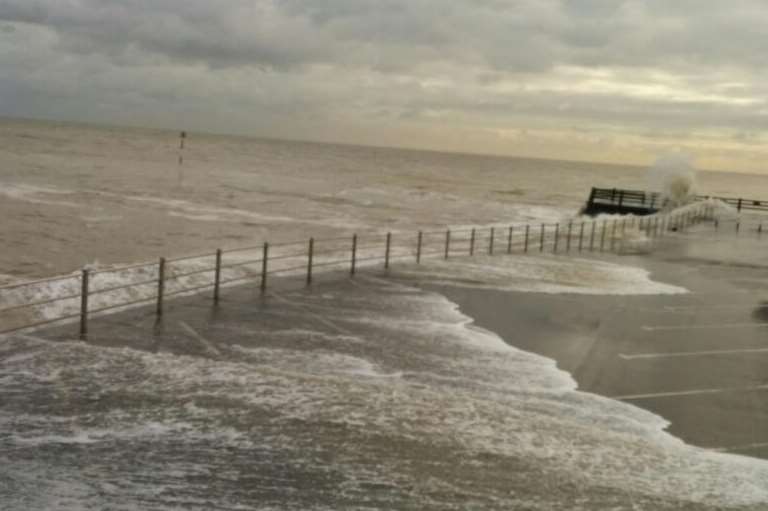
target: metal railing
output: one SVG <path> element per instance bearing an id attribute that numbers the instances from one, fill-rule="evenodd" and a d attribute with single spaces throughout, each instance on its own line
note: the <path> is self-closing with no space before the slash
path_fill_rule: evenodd
<path id="1" fill-rule="evenodd" d="M 28 296 L 5 307 L 0 299 L 0 324 L 8 324 L 0 335 L 78 319 L 80 338 L 87 338 L 89 319 L 97 315 L 154 303 L 157 316 L 162 318 L 168 298 L 212 291 L 212 302 L 218 306 L 224 286 L 238 285 L 248 281 L 257 282 L 261 294 L 268 290 L 270 278 L 283 276 L 303 278 L 307 285 L 312 285 L 317 271 L 347 271 L 352 278 L 363 268 L 380 267 L 388 271 L 394 262 L 411 261 L 420 265 L 425 258 L 447 259 L 464 256 L 528 253 L 573 253 L 617 250 L 617 234 L 623 235 L 628 229 L 639 229 L 649 237 L 658 237 L 669 231 L 681 231 L 704 219 L 714 219 L 714 208 L 711 204 L 698 203 L 678 211 L 641 217 L 631 217 L 550 223 L 527 224 L 406 233 L 377 233 L 276 244 L 270 243 L 172 259 L 161 258 L 156 262 L 99 270 L 83 269 L 79 274 L 0 286 L 0 298 L 11 294 Z M 63 287 L 63 293 L 53 297 L 35 298 L 45 284 Z M 60 314 L 44 314 L 40 309 L 54 304 L 60 305 Z M 110 284 L 110 280 L 130 279 L 127 283 Z"/>

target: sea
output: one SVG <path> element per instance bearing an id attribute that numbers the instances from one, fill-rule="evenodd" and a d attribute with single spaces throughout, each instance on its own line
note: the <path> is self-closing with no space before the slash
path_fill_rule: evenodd
<path id="1" fill-rule="evenodd" d="M 365 272 L 353 281 L 323 282 L 313 293 L 299 289 L 282 292 L 268 311 L 257 316 L 243 298 L 228 316 L 193 324 L 179 321 L 171 345 L 161 347 L 116 329 L 110 342 L 99 344 L 49 338 L 37 331 L 0 336 L 0 509 L 122 510 L 365 509 L 518 509 L 545 510 L 768 509 L 768 461 L 691 447 L 666 432 L 667 420 L 632 405 L 579 391 L 575 380 L 551 360 L 516 348 L 493 332 L 477 328 L 456 304 L 421 282 L 480 287 L 504 282 L 509 291 L 578 295 L 674 295 L 687 290 L 651 278 L 647 271 L 618 263 L 534 256 L 524 259 L 487 258 L 478 263 L 439 261 L 408 269 L 396 280 Z M 592 187 L 650 189 L 654 169 L 617 165 L 324 144 L 188 132 L 182 149 L 179 132 L 7 119 L 0 122 L 0 284 L 77 274 L 84 267 L 100 270 L 223 249 L 360 235 L 409 234 L 481 226 L 566 222 L 578 215 Z M 698 170 L 695 184 L 702 194 L 739 197 L 768 196 L 768 176 Z M 38 300 L 50 296 L 56 286 L 42 283 L 32 293 Z M 23 298 L 6 292 L 0 304 Z"/>

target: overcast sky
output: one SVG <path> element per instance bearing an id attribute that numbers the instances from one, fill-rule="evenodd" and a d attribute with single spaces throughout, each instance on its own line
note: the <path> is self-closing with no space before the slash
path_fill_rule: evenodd
<path id="1" fill-rule="evenodd" d="M 762 170 L 768 151 L 768 75 L 768 3 L 761 0 L 23 0 L 0 0 L 0 115 L 91 121 L 320 140 L 560 158 L 646 163 L 669 150 L 682 150 L 696 157 L 699 166 L 735 170 Z"/>

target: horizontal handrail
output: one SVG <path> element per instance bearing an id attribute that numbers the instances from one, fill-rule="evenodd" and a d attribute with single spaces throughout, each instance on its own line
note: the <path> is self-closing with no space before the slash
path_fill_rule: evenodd
<path id="1" fill-rule="evenodd" d="M 17 327 L 15 327 L 1 331 L 0 330 L 0 335 L 4 335 L 10 333 L 17 332 L 29 329 L 69 320 L 74 319 L 80 317 L 79 313 L 36 322 Z"/>
<path id="2" fill-rule="evenodd" d="M 267 274 L 272 275 L 276 274 L 292 272 L 306 269 L 306 265 L 301 265 L 299 266 L 292 267 L 286 268 L 282 268 L 268 271 Z"/>
<path id="3" fill-rule="evenodd" d="M 97 289 L 89 290 L 89 295 L 104 294 L 109 293 L 125 289 L 147 285 L 156 283 L 158 279 L 153 279 L 149 280 L 141 281 L 135 283 L 131 283 L 113 287 L 107 288 L 101 288 Z M 75 295 L 75 297 L 79 297 L 81 295 Z"/>
<path id="4" fill-rule="evenodd" d="M 89 311 L 90 313 L 95 314 L 120 308 L 128 307 L 139 304 L 151 302 L 155 301 L 155 296 L 151 297 L 143 298 L 128 302 L 122 302 L 118 304 L 114 304 L 97 309 Z"/>
<path id="5" fill-rule="evenodd" d="M 208 273 L 212 272 L 216 270 L 215 266 L 214 268 L 209 268 L 181 273 L 168 274 L 166 277 L 166 280 L 171 280 L 178 279 L 201 274 Z"/>
<path id="6" fill-rule="evenodd" d="M 29 286 L 34 285 L 53 282 L 57 282 L 66 280 L 79 279 L 81 275 L 67 275 L 69 276 L 64 276 L 48 278 L 11 284 L 4 285 L 0 286 L 0 290 L 16 289 Z"/>
<path id="7" fill-rule="evenodd" d="M 202 254 L 186 256 L 171 259 L 167 259 L 167 263 L 182 262 L 189 261 L 191 260 L 207 258 L 211 258 L 215 257 L 215 253 L 209 253 L 211 252 Z"/>
<path id="8" fill-rule="evenodd" d="M 20 304 L 5 308 L 0 309 L 0 313 L 7 312 L 46 305 L 60 301 L 76 299 L 80 299 L 80 294 L 76 294 L 67 296 L 54 298 L 35 302 L 29 303 Z"/>
<path id="9" fill-rule="evenodd" d="M 224 285 L 247 280 L 251 280 L 253 279 L 253 275 L 246 275 L 244 276 L 220 281 L 220 285 Z"/>
<path id="10" fill-rule="evenodd" d="M 250 265 L 257 264 L 261 264 L 263 261 L 263 259 L 257 259 L 255 260 L 251 260 L 243 262 L 233 263 L 221 266 L 221 269 L 226 269 L 237 268 Z"/>
<path id="11" fill-rule="evenodd" d="M 140 263 L 131 265 L 105 269 L 97 270 L 92 270 L 90 274 L 93 276 L 101 274 L 112 273 L 127 271 L 138 269 L 147 268 L 153 267 L 159 264 L 156 262 L 149 263 Z M 80 278 L 79 274 L 76 278 Z"/>
<path id="12" fill-rule="evenodd" d="M 204 289 L 210 289 L 215 285 L 212 283 L 203 285 L 197 286 L 190 288 L 185 288 L 165 294 L 165 296 L 174 296 L 186 293 L 192 293 Z"/>
<path id="13" fill-rule="evenodd" d="M 320 263 L 317 263 L 313 264 L 314 269 L 315 268 L 323 267 L 336 266 L 334 265 L 348 264 L 349 260 L 345 259 L 344 260 L 328 261 Z"/>
<path id="14" fill-rule="evenodd" d="M 278 261 L 291 259 L 299 257 L 306 256 L 306 252 L 299 252 L 301 253 L 297 253 L 278 255 L 271 255 L 269 256 L 269 260 L 270 262 L 274 261 Z"/>
<path id="15" fill-rule="evenodd" d="M 70 290 L 67 295 L 14 305 L 0 309 L 0 313 L 41 306 L 62 301 L 81 300 L 81 314 L 64 314 L 60 317 L 23 325 L 0 333 L 6 333 L 79 317 L 81 321 L 81 336 L 86 336 L 88 315 L 156 301 L 158 316 L 162 315 L 164 298 L 193 293 L 206 289 L 214 288 L 214 301 L 218 303 L 221 286 L 228 285 L 260 277 L 262 292 L 267 289 L 267 276 L 306 272 L 307 284 L 311 283 L 313 269 L 349 265 L 351 274 L 355 274 L 358 264 L 370 268 L 374 262 L 382 263 L 388 270 L 392 261 L 413 260 L 418 263 L 425 257 L 454 257 L 511 253 L 565 252 L 577 249 L 575 239 L 579 250 L 613 250 L 615 240 L 607 237 L 626 227 L 627 222 L 602 218 L 586 221 L 545 222 L 509 225 L 497 224 L 479 227 L 413 232 L 377 233 L 274 244 L 265 243 L 257 246 L 175 258 L 102 270 L 83 270 L 82 275 L 70 275 L 0 286 L 0 290 L 21 288 L 49 282 L 70 281 L 81 285 L 81 293 L 75 294 Z M 157 284 L 157 292 L 150 296 L 124 302 L 116 303 L 89 310 L 89 297 Z M 104 274 L 113 274 L 141 268 L 153 268 L 152 278 L 104 288 L 90 288 L 91 278 Z M 683 214 L 664 215 L 665 220 L 675 219 L 675 229 L 683 222 L 692 223 L 712 208 L 700 204 L 696 211 Z M 170 272 L 169 265 L 203 258 L 215 258 L 215 266 L 184 271 L 184 267 L 174 267 Z M 223 260 L 228 254 L 246 251 L 261 251 L 261 258 L 224 264 Z M 650 234 L 661 226 L 668 229 L 667 222 L 659 222 L 657 217 L 653 224 L 647 219 L 643 228 Z M 180 279 L 213 273 L 213 278 L 202 283 L 199 278 L 183 283 Z M 297 252 L 281 253 L 281 247 L 307 247 Z M 246 274 L 231 276 L 232 271 L 239 268 Z M 166 283 L 176 281 L 174 287 L 166 291 Z M 283 268 L 274 263 L 288 262 L 289 267 Z M 322 246 L 338 242 L 344 244 L 337 247 Z M 631 226 L 643 225 L 632 217 Z M 593 195 L 606 195 L 598 191 Z M 661 214 L 644 217 L 650 219 Z"/>

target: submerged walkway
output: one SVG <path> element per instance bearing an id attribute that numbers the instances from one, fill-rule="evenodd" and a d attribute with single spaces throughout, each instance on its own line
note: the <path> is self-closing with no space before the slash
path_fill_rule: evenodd
<path id="1" fill-rule="evenodd" d="M 669 431 L 689 443 L 711 449 L 768 458 L 768 262 L 765 258 L 768 236 L 760 237 L 754 233 L 714 232 L 705 228 L 661 241 L 652 254 L 641 256 L 600 256 L 604 259 L 651 270 L 653 279 L 687 288 L 690 294 L 638 296 L 583 296 L 549 295 L 442 287 L 438 290 L 461 305 L 462 310 L 482 326 L 497 333 L 513 345 L 555 359 L 561 368 L 573 374 L 582 390 L 622 400 L 654 412 L 670 421 Z"/>
<path id="2" fill-rule="evenodd" d="M 334 273 L 320 274 L 313 287 L 305 288 L 297 279 L 274 279 L 271 291 L 262 297 L 256 284 L 227 290 L 219 306 L 212 307 L 209 300 L 189 296 L 169 303 L 164 319 L 158 321 L 151 306 L 92 320 L 89 343 L 215 357 L 221 347 L 253 342 L 254 331 L 265 333 L 292 328 L 309 332 L 323 331 L 329 334 L 351 335 L 326 302 L 320 309 L 313 297 L 339 295 L 372 277 L 432 289 L 459 304 L 462 312 L 515 347 L 555 359 L 561 368 L 573 375 L 582 390 L 628 402 L 656 413 L 671 422 L 668 431 L 690 443 L 707 448 L 768 458 L 768 265 L 761 259 L 768 237 L 751 232 L 736 233 L 732 227 L 715 232 L 708 224 L 691 231 L 658 240 L 652 253 L 633 256 L 584 252 L 580 256 L 649 269 L 654 280 L 687 288 L 688 294 L 635 296 L 523 293 L 512 290 L 477 289 L 468 285 L 457 266 L 454 276 L 459 287 L 450 284 L 450 274 L 410 273 L 417 268 L 409 264 L 387 271 L 369 269 L 356 281 Z M 495 261 L 542 256 L 500 255 L 472 261 L 492 268 Z M 71 325 L 47 334 L 62 340 L 72 338 Z M 246 325 L 239 336 L 235 325 Z"/>
<path id="3" fill-rule="evenodd" d="M 671 422 L 670 431 L 688 442 L 710 449 L 765 457 L 768 357 L 763 296 L 768 293 L 768 268 L 758 259 L 765 242 L 752 233 L 730 234 L 705 225 L 658 240 L 651 255 L 621 256 L 605 253 L 488 255 L 363 269 L 354 278 L 323 272 L 307 287 L 302 278 L 274 278 L 263 296 L 258 283 L 226 289 L 216 307 L 208 294 L 169 300 L 159 321 L 153 306 L 92 318 L 87 342 L 80 341 L 71 325 L 32 334 L 11 334 L 0 344 L 1 436 L 0 496 L 12 508 L 46 508 L 57 502 L 75 502 L 84 509 L 105 509 L 119 503 L 140 509 L 241 509 L 245 507 L 288 509 L 565 509 L 577 501 L 582 509 L 763 510 L 768 502 L 768 467 L 759 460 L 717 454 L 690 447 L 660 432 L 663 417 Z M 670 289 L 637 277 L 631 266 L 649 268 L 655 281 L 686 287 L 690 294 L 638 295 L 563 294 L 562 282 L 584 292 L 601 292 L 590 279 L 601 276 L 622 282 L 613 292 L 632 292 L 635 284 L 649 291 Z M 478 324 L 524 351 L 510 349 L 493 333 L 466 327 L 469 318 L 456 311 L 454 303 Z M 575 377 L 584 393 L 573 392 L 570 376 L 554 368 L 550 358 Z M 621 271 L 635 275 L 622 281 Z"/>

